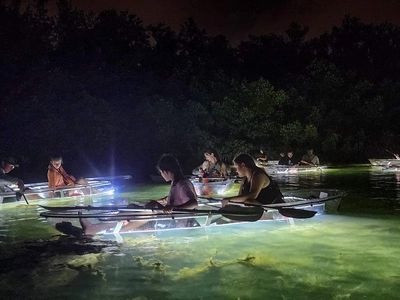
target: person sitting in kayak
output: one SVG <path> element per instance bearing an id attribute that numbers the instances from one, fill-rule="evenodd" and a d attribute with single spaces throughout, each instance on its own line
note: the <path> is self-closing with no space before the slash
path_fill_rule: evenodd
<path id="1" fill-rule="evenodd" d="M 279 160 L 278 165 L 292 166 L 296 164 L 293 158 L 294 154 L 295 153 L 291 150 L 289 150 L 285 156 Z"/>
<path id="2" fill-rule="evenodd" d="M 261 148 L 259 152 L 257 155 L 256 159 L 258 164 L 262 166 L 266 166 L 268 163 L 268 158 L 264 151 Z"/>
<path id="3" fill-rule="evenodd" d="M 73 186 L 76 184 L 83 185 L 87 184 L 86 180 L 81 178 L 77 180 L 75 177 L 67 173 L 64 169 L 62 165 L 63 160 L 61 156 L 54 156 L 50 158 L 50 163 L 49 163 L 47 175 L 49 188 L 60 188 L 64 187 Z"/>
<path id="4" fill-rule="evenodd" d="M 20 191 L 23 192 L 25 189 L 24 182 L 20 179 L 9 176 L 8 173 L 9 173 L 19 166 L 16 162 L 14 158 L 9 157 L 9 158 L 4 159 L 1 161 L 0 172 L 0 188 L 2 191 L 6 191 L 8 186 L 13 184 L 17 185 Z"/>
<path id="5" fill-rule="evenodd" d="M 211 149 L 209 149 L 204 152 L 204 156 L 205 160 L 199 167 L 194 170 L 193 169 L 193 174 L 205 178 L 226 177 L 227 175 L 227 169 L 226 165 L 222 162 L 219 155 L 216 150 Z"/>
<path id="6" fill-rule="evenodd" d="M 283 196 L 278 186 L 267 174 L 262 168 L 257 167 L 253 158 L 247 154 L 240 154 L 234 158 L 233 162 L 239 176 L 244 178 L 241 184 L 239 195 L 231 197 L 224 198 L 222 204 L 225 206 L 228 202 L 232 202 L 250 204 L 259 205 L 277 203 L 284 203 Z"/>
<path id="7" fill-rule="evenodd" d="M 169 193 L 169 195 L 158 200 L 153 200 L 145 204 L 144 208 L 162 210 L 167 214 L 172 213 L 174 208 L 191 209 L 198 207 L 197 196 L 192 182 L 184 177 L 183 173 L 178 160 L 173 156 L 169 154 L 163 154 L 158 162 L 157 168 L 164 180 L 168 182 L 171 181 L 171 187 Z M 88 235 L 93 235 L 102 231 L 113 229 L 117 226 L 118 222 L 114 222 L 93 224 L 87 219 L 81 218 L 80 222 L 85 234 Z M 136 220 L 132 222 L 125 220 L 119 232 L 127 232 L 153 225 L 154 221 L 142 220 L 144 221 Z M 138 204 L 131 204 L 131 208 L 139 208 Z"/>
<path id="8" fill-rule="evenodd" d="M 157 169 L 166 182 L 171 182 L 171 186 L 169 195 L 156 201 L 155 200 L 151 201 L 145 205 L 145 208 L 155 208 L 162 209 L 166 212 L 171 212 L 174 207 L 179 208 L 192 209 L 198 206 L 196 191 L 192 183 L 189 179 L 186 179 L 181 168 L 178 160 L 173 156 L 169 154 L 163 154 L 158 162 Z"/>
<path id="9" fill-rule="evenodd" d="M 309 149 L 308 149 L 306 154 L 304 155 L 299 163 L 301 166 L 302 164 L 305 165 L 317 166 L 320 164 L 318 156 L 314 154 L 314 150 L 311 148 Z"/>

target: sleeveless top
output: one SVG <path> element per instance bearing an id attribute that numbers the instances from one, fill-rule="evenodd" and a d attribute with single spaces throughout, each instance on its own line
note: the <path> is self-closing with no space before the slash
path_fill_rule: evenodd
<path id="1" fill-rule="evenodd" d="M 255 200 L 263 204 L 284 203 L 283 196 L 276 182 L 272 180 L 273 179 L 260 169 L 260 172 L 264 173 L 269 179 L 270 180 L 270 184 L 266 187 L 262 188 L 259 193 L 259 194 Z M 247 178 L 245 179 L 241 188 L 241 192 L 240 195 L 247 194 L 250 192 L 251 183 L 254 175 L 257 171 L 253 171 L 250 181 L 247 181 Z"/>

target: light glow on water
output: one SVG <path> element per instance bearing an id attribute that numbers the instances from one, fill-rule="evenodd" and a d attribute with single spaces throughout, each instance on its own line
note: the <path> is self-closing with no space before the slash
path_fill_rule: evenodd
<path id="1" fill-rule="evenodd" d="M 284 187 L 288 190 L 314 187 L 323 188 L 338 188 L 346 191 L 347 195 L 342 204 L 340 214 L 319 216 L 304 220 L 295 220 L 293 225 L 287 222 L 269 222 L 191 230 L 125 236 L 123 244 L 99 240 L 79 243 L 70 240 L 62 241 L 53 228 L 38 218 L 38 207 L 24 205 L 0 207 L 0 243 L 2 266 L 0 273 L 0 292 L 12 298 L 41 297 L 51 298 L 102 299 L 327 299 L 397 299 L 400 292 L 400 263 L 400 219 L 396 210 L 400 197 L 400 186 L 394 174 L 376 174 L 363 167 L 325 170 L 321 179 L 311 180 L 309 176 L 297 178 L 297 182 Z M 135 192 L 122 194 L 132 200 L 145 200 L 160 197 L 169 190 L 167 185 L 135 186 Z M 287 179 L 275 178 L 280 184 Z"/>

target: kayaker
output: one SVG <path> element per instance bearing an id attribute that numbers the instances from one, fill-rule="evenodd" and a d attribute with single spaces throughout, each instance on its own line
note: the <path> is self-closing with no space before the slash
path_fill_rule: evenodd
<path id="1" fill-rule="evenodd" d="M 266 166 L 268 163 L 268 158 L 265 152 L 261 149 L 260 149 L 259 153 L 257 155 L 256 159 L 258 164 L 262 166 Z"/>
<path id="2" fill-rule="evenodd" d="M 222 162 L 218 153 L 218 152 L 213 149 L 207 149 L 204 153 L 204 157 L 205 159 L 203 163 L 197 168 L 193 170 L 193 174 L 204 178 L 227 177 L 227 169 L 226 165 Z"/>
<path id="3" fill-rule="evenodd" d="M 163 154 L 158 162 L 157 168 L 166 182 L 172 181 L 169 195 L 158 200 L 152 200 L 143 206 L 148 209 L 153 209 L 162 210 L 166 213 L 172 213 L 174 208 L 192 209 L 198 206 L 197 197 L 193 184 L 189 179 L 186 179 L 183 173 L 178 160 L 173 156 L 169 154 Z M 81 219 L 79 220 L 86 235 L 93 235 L 105 230 L 109 230 L 115 228 L 119 222 L 114 222 L 93 224 L 87 219 Z M 120 231 L 121 232 L 133 231 L 140 228 L 142 229 L 148 227 L 154 226 L 154 222 L 146 220 L 141 221 L 137 220 L 131 222 L 127 221 L 122 221 Z M 138 208 L 138 204 L 132 204 L 131 208 Z M 157 222 L 160 224 L 161 220 Z"/>
<path id="4" fill-rule="evenodd" d="M 292 166 L 296 164 L 293 158 L 294 154 L 295 153 L 291 150 L 289 150 L 285 156 L 279 160 L 278 165 Z"/>
<path id="5" fill-rule="evenodd" d="M 50 163 L 49 163 L 47 175 L 49 188 L 58 188 L 72 186 L 76 184 L 83 185 L 87 184 L 86 180 L 81 178 L 77 180 L 75 177 L 67 173 L 64 169 L 62 165 L 63 162 L 62 157 L 57 155 L 50 158 Z"/>
<path id="6" fill-rule="evenodd" d="M 300 162 L 300 164 L 306 165 L 317 166 L 320 164 L 318 156 L 314 154 L 314 150 L 311 148 L 309 149 L 308 149 L 306 154 L 304 155 L 303 156 Z"/>
<path id="7" fill-rule="evenodd" d="M 239 176 L 244 178 L 240 188 L 240 191 L 238 196 L 224 198 L 222 204 L 225 206 L 228 202 L 232 202 L 249 204 L 258 205 L 284 202 L 282 193 L 280 191 L 278 186 L 267 174 L 262 168 L 257 167 L 253 158 L 247 154 L 240 154 L 234 158 L 233 162 Z"/>
<path id="8" fill-rule="evenodd" d="M 178 161 L 175 157 L 169 154 L 163 154 L 158 162 L 157 169 L 166 182 L 171 182 L 171 188 L 168 196 L 156 201 L 155 200 L 151 201 L 144 206 L 147 208 L 162 208 L 166 212 L 171 212 L 175 206 L 177 208 L 193 209 L 198 205 L 196 192 L 191 181 L 185 177 Z"/>
<path id="9" fill-rule="evenodd" d="M 285 165 L 287 161 L 287 158 L 285 152 L 280 152 L 280 158 L 278 162 L 278 165 Z"/>
<path id="10" fill-rule="evenodd" d="M 1 162 L 0 171 L 0 188 L 2 191 L 6 191 L 8 186 L 13 184 L 17 185 L 20 191 L 22 192 L 26 189 L 22 180 L 8 175 L 8 173 L 9 173 L 19 166 L 14 158 L 10 157 L 5 159 L 4 158 Z"/>

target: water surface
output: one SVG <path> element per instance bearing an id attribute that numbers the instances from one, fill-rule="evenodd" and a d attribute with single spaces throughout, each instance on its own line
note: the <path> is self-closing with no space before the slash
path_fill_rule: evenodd
<path id="1" fill-rule="evenodd" d="M 400 275 L 398 260 L 400 256 L 400 174 L 380 171 L 366 166 L 355 166 L 324 170 L 322 174 L 280 177 L 275 178 L 284 191 L 332 188 L 342 189 L 347 193 L 338 213 L 320 216 L 305 220 L 295 220 L 294 224 L 287 222 L 242 224 L 231 226 L 150 234 L 139 234 L 125 237 L 122 245 L 113 241 L 94 240 L 78 240 L 61 235 L 43 219 L 39 218 L 37 205 L 12 204 L 0 206 L 0 290 L 3 298 L 68 299 L 379 299 L 398 299 Z M 168 185 L 131 185 L 124 193 L 115 197 L 114 203 L 159 198 L 168 191 Z M 94 203 L 100 203 L 108 200 L 95 199 Z M 48 201 L 41 204 L 55 204 Z M 70 201 L 61 204 L 75 204 Z"/>

